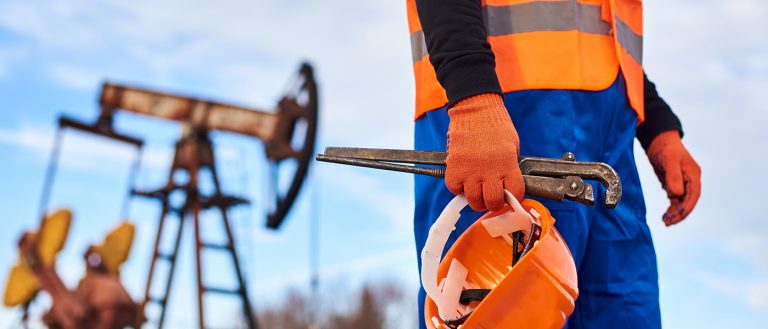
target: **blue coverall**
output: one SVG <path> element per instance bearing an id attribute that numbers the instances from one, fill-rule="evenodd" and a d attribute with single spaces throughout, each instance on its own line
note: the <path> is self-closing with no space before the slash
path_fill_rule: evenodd
<path id="1" fill-rule="evenodd" d="M 601 204 L 605 190 L 599 183 L 595 187 L 596 205 L 592 207 L 569 201 L 561 202 L 540 199 L 556 219 L 556 227 L 565 239 L 574 258 L 578 273 L 579 298 L 565 328 L 661 328 L 656 257 L 646 218 L 645 206 L 633 152 L 637 118 L 628 102 L 623 76 L 619 74 L 612 86 L 600 91 L 562 90 L 528 90 L 505 93 L 504 101 L 519 135 L 521 156 L 559 158 L 567 151 L 574 152 L 577 161 L 595 161 L 607 163 L 617 171 L 622 181 L 623 193 L 619 205 L 614 209 L 606 209 Z M 420 270 L 421 266 L 420 255 L 431 225 L 454 195 L 445 186 L 444 180 L 416 175 L 414 229 Z M 427 113 L 415 121 L 415 149 L 446 151 L 446 136 L 449 120 L 445 107 Z M 449 240 L 445 250 L 482 214 L 467 207 Z M 425 293 L 422 287 L 419 294 L 419 328 L 426 328 L 423 316 Z M 524 299 L 509 302 L 526 303 Z"/>

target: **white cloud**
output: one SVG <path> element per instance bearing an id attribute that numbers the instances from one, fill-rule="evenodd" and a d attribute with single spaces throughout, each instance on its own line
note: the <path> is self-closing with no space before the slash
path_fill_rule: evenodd
<path id="1" fill-rule="evenodd" d="M 733 239 L 729 239 L 728 243 L 726 246 L 731 253 L 735 255 L 740 255 L 740 258 L 744 259 L 748 264 L 758 270 L 763 272 L 764 276 L 768 278 L 768 258 L 762 251 L 768 250 L 768 241 L 765 237 L 765 230 L 760 229 L 754 230 L 751 230 L 739 232 L 733 232 L 735 236 Z"/>
<path id="2" fill-rule="evenodd" d="M 765 58 L 768 54 L 768 32 L 765 28 L 764 20 L 768 15 L 768 3 L 756 0 L 723 1 L 698 1 L 694 7 L 686 1 L 646 2 L 646 58 L 645 63 L 651 76 L 664 86 L 662 90 L 671 98 L 683 100 L 679 110 L 684 111 L 686 105 L 706 107 L 698 110 L 723 111 L 715 106 L 730 105 L 734 111 L 752 111 L 765 108 L 760 101 L 768 85 L 768 79 L 764 78 L 768 72 Z"/>
<path id="3" fill-rule="evenodd" d="M 698 273 L 694 276 L 700 284 L 744 307 L 742 314 L 722 314 L 725 318 L 745 316 L 753 309 L 759 314 L 767 310 L 768 260 L 762 251 L 768 248 L 764 237 L 768 230 L 762 214 L 765 195 L 760 187 L 768 185 L 768 178 L 755 172 L 755 164 L 768 162 L 768 155 L 760 150 L 767 149 L 768 133 L 763 127 L 768 118 L 765 103 L 765 92 L 768 88 L 768 34 L 764 21 L 768 14 L 768 2 L 752 0 L 724 1 L 681 1 L 645 2 L 645 66 L 650 78 L 656 82 L 660 93 L 671 105 L 682 121 L 686 134 L 684 142 L 703 169 L 702 196 L 696 209 L 686 221 L 671 228 L 664 228 L 659 219 L 668 204 L 642 152 L 637 152 L 648 208 L 648 215 L 661 265 L 660 274 L 663 280 L 674 280 L 676 268 L 685 269 L 685 273 Z M 744 269 L 735 273 L 724 274 L 723 269 L 712 264 Z M 686 303 L 686 296 L 670 296 L 666 299 Z M 663 312 L 665 320 L 675 318 L 670 312 Z M 673 282 L 673 286 L 687 286 L 689 282 Z M 707 257 L 708 261 L 700 261 L 700 257 Z M 721 299 L 712 295 L 712 301 Z"/>
<path id="4" fill-rule="evenodd" d="M 714 275 L 710 273 L 699 273 L 697 279 L 708 288 L 750 307 L 757 310 L 768 312 L 768 280 L 764 279 L 760 280 L 746 280 L 737 278 Z"/>
<path id="5" fill-rule="evenodd" d="M 53 139 L 53 134 L 47 133 L 40 129 L 30 128 L 23 128 L 16 130 L 0 130 L 0 140 L 4 143 L 36 150 L 46 149 L 49 148 Z"/>
<path id="6" fill-rule="evenodd" d="M 410 184 L 398 184 L 383 177 L 370 174 L 375 172 L 364 173 L 375 169 L 362 169 L 334 164 L 324 165 L 318 176 L 321 185 L 326 187 L 329 191 L 340 191 L 351 198 L 346 202 L 364 204 L 390 222 L 395 232 L 408 232 L 412 229 L 413 196 L 411 191 L 404 191 L 403 188 L 410 188 Z M 390 175 L 405 175 L 407 174 L 394 173 Z M 406 179 L 411 177 L 402 177 Z"/>
<path id="7" fill-rule="evenodd" d="M 67 66 L 55 66 L 50 68 L 50 72 L 54 80 L 66 86 L 76 90 L 85 91 L 92 91 L 97 89 L 102 78 L 99 73 L 92 72 L 82 68 L 75 68 Z"/>
<path id="8" fill-rule="evenodd" d="M 85 135 L 81 133 L 74 133 L 70 130 L 66 130 L 62 142 L 62 148 L 59 156 L 60 166 L 83 172 L 106 173 L 111 172 L 116 165 L 126 165 L 131 163 L 136 155 L 132 147 Z M 48 161 L 51 150 L 54 144 L 55 130 L 36 126 L 23 126 L 13 129 L 0 129 L 0 143 L 10 145 L 24 149 L 29 152 L 39 161 Z M 144 150 L 142 166 L 151 170 L 166 170 L 170 167 L 171 155 L 169 149 L 150 147 Z"/>
<path id="9" fill-rule="evenodd" d="M 13 69 L 13 65 L 24 58 L 27 53 L 26 49 L 22 47 L 16 46 L 12 46 L 5 44 L 7 45 L 0 45 L 0 79 L 7 79 L 11 74 Z"/>
<path id="10" fill-rule="evenodd" d="M 158 3 L 154 1 L 124 2 L 114 1 L 99 5 L 83 1 L 34 5 L 27 2 L 5 2 L 0 7 L 0 25 L 36 41 L 50 60 L 50 72 L 55 81 L 79 89 L 93 88 L 102 75 L 119 81 L 132 80 L 142 84 L 174 89 L 190 75 L 207 81 L 203 94 L 261 104 L 273 104 L 287 78 L 287 74 L 300 58 L 309 58 L 317 65 L 322 93 L 322 123 L 329 128 L 322 131 L 330 141 L 347 141 L 356 138 L 360 143 L 404 147 L 411 145 L 412 81 L 404 3 L 379 0 L 353 3 L 338 1 L 309 2 L 293 5 L 282 2 L 258 2 L 238 1 L 217 3 L 213 8 L 208 4 L 177 1 Z M 345 18 L 339 21 L 341 7 Z"/>
<path id="11" fill-rule="evenodd" d="M 99 5 L 89 4 L 85 1 L 75 1 L 61 2 L 49 1 L 32 5 L 23 1 L 5 1 L 0 6 L 0 26 L 4 27 L 13 32 L 30 37 L 41 45 L 48 45 L 68 49 L 90 49 L 95 44 L 104 42 L 98 37 L 103 31 L 93 24 L 103 23 L 109 18 L 97 15 L 99 11 L 105 7 Z"/>

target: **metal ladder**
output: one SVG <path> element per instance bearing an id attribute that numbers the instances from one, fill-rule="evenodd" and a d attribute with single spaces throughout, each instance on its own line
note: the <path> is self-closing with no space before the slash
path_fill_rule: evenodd
<path id="1" fill-rule="evenodd" d="M 160 308 L 160 316 L 157 323 L 159 329 L 163 327 L 181 239 L 186 221 L 193 220 L 194 227 L 197 287 L 198 285 L 198 314 L 199 328 L 204 328 L 204 293 L 219 294 L 236 296 L 241 300 L 247 328 L 258 328 L 258 324 L 252 309 L 234 242 L 234 237 L 228 215 L 228 208 L 249 203 L 244 199 L 222 194 L 215 168 L 211 143 L 205 133 L 191 133 L 177 143 L 175 155 L 166 186 L 158 190 L 145 192 L 133 190 L 134 195 L 150 198 L 160 201 L 162 206 L 145 292 L 145 299 L 142 305 L 142 315 L 148 303 L 157 304 Z M 204 250 L 221 251 L 229 253 L 236 273 L 237 288 L 229 289 L 204 285 L 203 277 L 202 254 Z M 200 221 L 201 212 L 211 208 L 219 209 L 227 239 L 225 243 L 219 244 L 204 242 L 201 236 Z M 169 270 L 161 296 L 151 296 L 151 290 L 158 261 L 169 262 Z M 162 252 L 160 247 L 166 220 L 175 216 L 179 222 L 173 241 L 173 249 L 169 252 Z M 200 171 L 206 169 L 210 172 L 214 187 L 214 195 L 204 196 L 200 193 L 198 181 Z M 175 191 L 184 192 L 186 200 L 183 205 L 175 207 L 171 204 L 170 196 Z M 180 184 L 173 180 L 179 171 L 188 173 L 188 181 Z"/>

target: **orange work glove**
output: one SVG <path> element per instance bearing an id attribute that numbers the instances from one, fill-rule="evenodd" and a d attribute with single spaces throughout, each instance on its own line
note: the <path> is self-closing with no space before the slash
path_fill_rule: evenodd
<path id="1" fill-rule="evenodd" d="M 477 211 L 488 209 L 492 211 L 499 210 L 504 204 L 504 189 L 508 190 L 521 200 L 524 194 L 524 181 L 518 164 L 519 150 L 519 138 L 500 95 L 491 93 L 486 93 L 464 99 L 448 110 L 450 121 L 448 132 L 448 144 L 445 179 L 447 188 L 455 194 L 464 194 L 471 208 Z"/>
<path id="2" fill-rule="evenodd" d="M 699 198 L 701 191 L 701 169 L 684 146 L 678 131 L 667 131 L 660 134 L 653 139 L 646 152 L 655 172 L 668 196 L 670 204 L 662 219 L 667 227 L 683 220 L 691 213 Z"/>

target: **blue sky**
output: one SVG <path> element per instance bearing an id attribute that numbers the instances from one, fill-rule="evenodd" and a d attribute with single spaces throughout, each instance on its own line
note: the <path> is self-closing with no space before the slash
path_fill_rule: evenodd
<path id="1" fill-rule="evenodd" d="M 58 115 L 62 113 L 89 120 L 95 118 L 98 86 L 105 78 L 270 108 L 301 59 L 314 62 L 321 88 L 321 126 L 318 148 L 328 145 L 411 148 L 413 85 L 404 1 L 222 1 L 214 6 L 198 1 L 103 1 L 31 2 L 10 0 L 0 3 L 0 160 L 0 209 L 5 209 L 0 238 L 0 282 L 15 258 L 15 242 L 20 232 L 36 225 L 37 204 Z M 671 0 L 646 2 L 645 67 L 661 92 L 684 122 L 686 144 L 703 168 L 703 194 L 698 208 L 684 224 L 665 229 L 659 220 L 667 202 L 642 152 L 636 153 L 648 205 L 648 218 L 658 250 L 663 322 L 669 328 L 764 328 L 768 320 L 768 224 L 764 210 L 768 178 L 759 174 L 767 160 L 768 112 L 764 100 L 768 87 L 768 4 L 759 0 L 712 1 Z M 314 215 L 320 224 L 320 257 L 324 287 L 340 286 L 355 287 L 362 281 L 394 277 L 409 287 L 416 287 L 415 256 L 411 239 L 412 178 L 406 175 L 322 164 L 314 166 L 311 179 L 286 224 L 277 233 L 263 229 L 264 181 L 267 172 L 259 143 L 238 136 L 215 134 L 225 191 L 251 197 L 253 205 L 236 210 L 233 217 L 255 307 L 276 302 L 288 288 L 308 285 L 309 218 Z M 67 284 L 74 286 L 82 273 L 81 255 L 89 243 L 96 242 L 118 221 L 132 149 L 77 133 L 67 133 L 51 205 L 72 207 L 76 215 L 70 238 L 57 266 Z M 122 115 L 118 119 L 118 128 L 148 139 L 138 186 L 152 188 L 162 183 L 179 130 L 175 124 Z M 132 203 L 131 216 L 138 226 L 135 248 L 124 268 L 124 280 L 133 297 L 141 297 L 158 210 L 155 204 L 140 200 Z M 178 268 L 169 325 L 182 329 L 194 323 L 191 235 L 187 234 Z M 212 255 L 204 260 L 215 270 L 206 273 L 208 281 L 227 283 L 231 273 L 222 269 L 226 259 Z M 0 309 L 0 328 L 15 327 L 19 310 Z M 205 231 L 213 239 L 221 237 L 216 216 L 206 216 Z M 232 311 L 227 301 L 211 300 L 213 319 Z"/>

